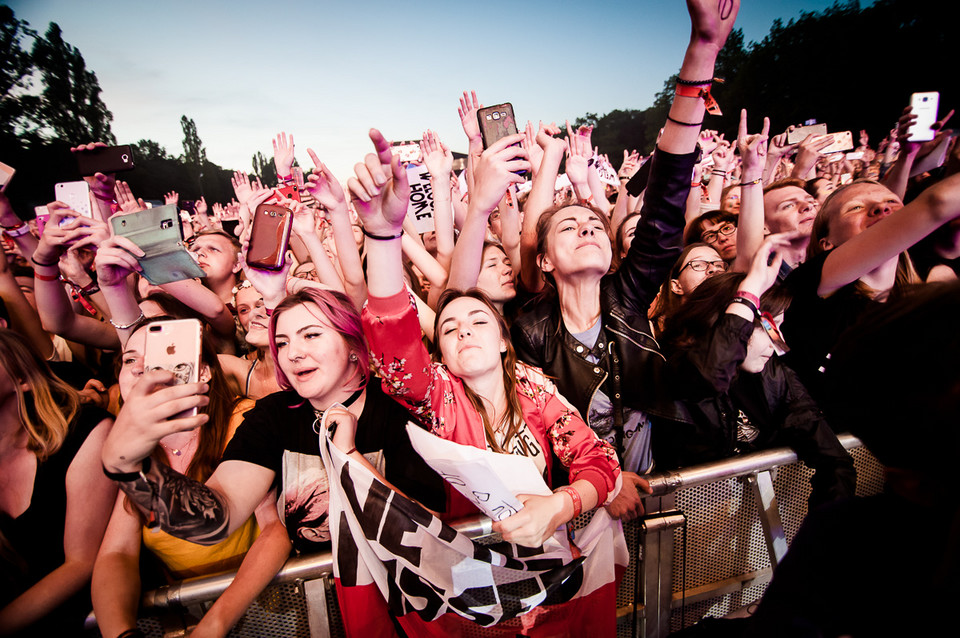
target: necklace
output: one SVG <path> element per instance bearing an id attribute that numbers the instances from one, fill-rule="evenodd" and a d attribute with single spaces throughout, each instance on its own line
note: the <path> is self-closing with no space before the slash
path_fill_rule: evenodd
<path id="1" fill-rule="evenodd" d="M 357 401 L 365 389 L 365 386 L 358 389 L 349 397 L 340 404 L 345 408 L 350 406 Z M 315 416 L 315 420 L 312 426 L 314 432 L 318 435 L 320 434 L 320 423 L 323 417 L 325 410 L 314 409 Z"/>
<path id="2" fill-rule="evenodd" d="M 195 430 L 193 435 L 187 442 L 187 443 L 180 448 L 174 448 L 160 441 L 161 447 L 168 452 L 178 457 L 182 456 L 183 452 L 197 439 L 198 435 L 198 431 Z"/>

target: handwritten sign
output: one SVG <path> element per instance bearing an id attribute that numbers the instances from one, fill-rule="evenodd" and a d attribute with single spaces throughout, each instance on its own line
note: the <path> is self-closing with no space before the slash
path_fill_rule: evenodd
<path id="1" fill-rule="evenodd" d="M 410 189 L 410 193 L 408 202 L 407 215 L 412 221 L 418 233 L 425 233 L 435 229 L 434 214 L 434 204 L 429 171 L 423 165 L 409 164 L 406 169 Z"/>

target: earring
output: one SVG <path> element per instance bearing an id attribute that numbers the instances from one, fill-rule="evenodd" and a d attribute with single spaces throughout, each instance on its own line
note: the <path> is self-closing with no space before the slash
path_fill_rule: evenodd
<path id="1" fill-rule="evenodd" d="M 351 360 L 350 361 L 354 362 L 358 361 L 358 357 L 357 357 L 356 353 L 351 353 L 349 359 Z"/>

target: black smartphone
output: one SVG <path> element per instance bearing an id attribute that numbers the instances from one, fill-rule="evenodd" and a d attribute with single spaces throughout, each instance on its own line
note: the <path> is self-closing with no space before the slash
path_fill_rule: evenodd
<path id="1" fill-rule="evenodd" d="M 224 231 L 233 236 L 237 236 L 236 229 L 238 228 L 240 221 L 239 219 L 221 219 L 221 225 Z"/>
<path id="2" fill-rule="evenodd" d="M 131 146 L 127 145 L 108 147 L 97 147 L 92 150 L 80 152 L 75 154 L 81 176 L 91 176 L 98 172 L 106 174 L 132 170 L 135 166 Z"/>
<path id="3" fill-rule="evenodd" d="M 484 149 L 488 148 L 493 144 L 504 137 L 517 134 L 518 132 L 512 104 L 506 103 L 477 110 L 477 116 Z"/>
<path id="4" fill-rule="evenodd" d="M 626 187 L 628 194 L 634 197 L 639 197 L 645 189 L 649 180 L 650 168 L 652 162 L 652 158 L 644 162 L 632 178 L 627 182 Z"/>

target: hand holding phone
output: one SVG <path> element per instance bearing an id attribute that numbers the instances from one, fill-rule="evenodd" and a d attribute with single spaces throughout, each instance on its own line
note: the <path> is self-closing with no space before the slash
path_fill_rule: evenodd
<path id="1" fill-rule="evenodd" d="M 254 268 L 277 271 L 283 269 L 286 251 L 292 229 L 292 213 L 283 205 L 262 203 L 256 207 L 253 216 L 249 245 L 245 263 Z"/>
<path id="2" fill-rule="evenodd" d="M 173 386 L 199 382 L 202 330 L 202 325 L 197 318 L 156 322 L 148 325 L 144 348 L 144 371 L 163 369 L 172 372 L 175 378 Z M 197 415 L 197 407 L 173 415 L 170 420 Z"/>
<path id="3" fill-rule="evenodd" d="M 926 92 L 911 94 L 911 103 L 912 113 L 916 118 L 907 132 L 907 141 L 914 142 L 922 142 L 932 140 L 935 134 L 933 127 L 937 120 L 937 114 L 939 98 L 939 92 Z"/>

